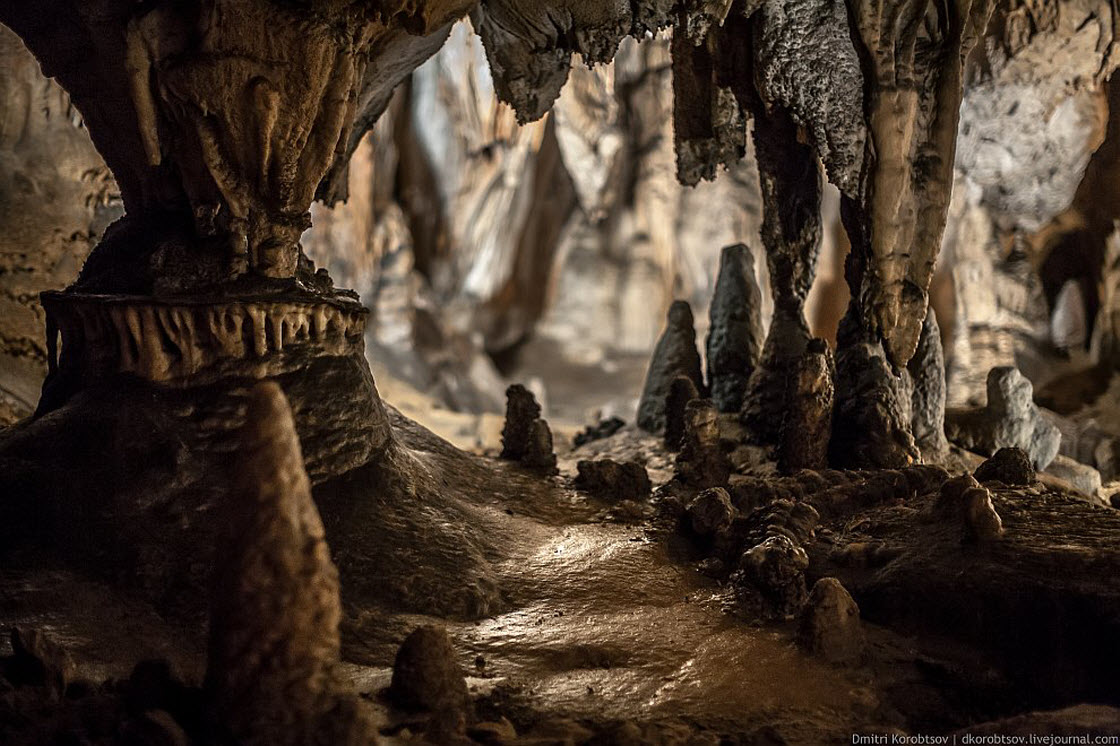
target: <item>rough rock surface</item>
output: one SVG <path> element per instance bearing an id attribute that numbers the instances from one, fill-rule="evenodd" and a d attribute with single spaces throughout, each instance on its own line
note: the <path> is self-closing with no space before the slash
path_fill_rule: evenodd
<path id="1" fill-rule="evenodd" d="M 290 409 L 279 385 L 264 382 L 253 389 L 240 443 L 240 461 L 234 498 L 227 507 L 229 521 L 213 595 L 206 688 L 212 698 L 216 717 L 239 742 L 253 744 L 362 743 L 373 739 L 373 725 L 355 694 L 348 691 L 339 674 L 341 604 L 337 570 L 331 559 L 320 517 L 312 498 Z"/>
<path id="2" fill-rule="evenodd" d="M 547 474 L 556 473 L 557 469 L 551 431 L 546 421 L 541 418 L 541 408 L 530 391 L 520 384 L 513 384 L 507 390 L 507 406 L 505 423 L 502 433 L 502 458 L 515 461 L 528 468 Z"/>
<path id="3" fill-rule="evenodd" d="M 987 455 L 993 454 L 1000 448 L 1012 446 L 1021 448 L 1028 453 L 1036 469 L 1045 469 L 1058 453 L 1061 435 L 1057 427 L 1046 420 L 1032 400 L 1033 388 L 1030 382 L 1014 367 L 998 367 L 989 371 L 987 382 L 988 399 L 986 406 L 967 410 L 949 410 L 946 415 L 946 434 L 950 440 L 970 450 Z"/>
<path id="4" fill-rule="evenodd" d="M 393 673 L 388 695 L 394 703 L 405 709 L 438 712 L 444 710 L 463 710 L 470 704 L 466 681 L 450 638 L 445 629 L 434 626 L 422 626 L 410 633 L 398 650 L 393 667 Z"/>
<path id="5" fill-rule="evenodd" d="M 831 465 L 853 468 L 900 468 L 916 462 L 920 455 L 911 433 L 911 383 L 907 370 L 894 373 L 881 344 L 864 340 L 855 330 L 856 324 L 850 312 L 841 323 L 836 364 L 836 381 L 837 397 L 833 423 L 830 461 Z"/>
<path id="6" fill-rule="evenodd" d="M 692 379 L 685 376 L 677 376 L 672 380 L 666 399 L 665 426 L 664 441 L 666 448 L 672 451 L 678 451 L 682 446 L 686 425 L 686 412 L 688 403 L 701 397 L 700 393 Z"/>
<path id="7" fill-rule="evenodd" d="M 989 490 L 984 487 L 971 475 L 966 474 L 947 481 L 942 485 L 934 510 L 937 516 L 957 523 L 964 531 L 967 540 L 984 542 L 1000 538 L 1003 533 L 1002 520 L 994 508 Z"/>
<path id="8" fill-rule="evenodd" d="M 68 684 L 75 674 L 75 665 L 70 653 L 42 629 L 14 628 L 10 632 L 12 655 L 0 659 L 0 676 L 14 686 L 24 686 L 43 687 L 60 695 L 64 693 Z"/>
<path id="9" fill-rule="evenodd" d="M 688 403 L 685 410 L 685 427 L 680 451 L 676 458 L 675 477 L 687 485 L 699 489 L 726 485 L 731 472 L 731 464 L 721 444 L 718 412 L 710 400 L 696 399 Z"/>
<path id="10" fill-rule="evenodd" d="M 781 435 L 781 423 L 787 407 L 787 383 L 811 336 L 804 315 L 804 303 L 812 283 L 820 250 L 821 232 L 820 204 L 821 178 L 813 150 L 797 140 L 797 127 L 787 116 L 777 113 L 772 117 L 764 114 L 761 104 L 752 100 L 756 117 L 753 133 L 758 162 L 764 209 L 761 236 L 766 253 L 774 305 L 774 312 L 760 362 L 750 380 L 744 402 L 742 420 L 752 437 L 764 445 L 776 445 Z"/>
<path id="11" fill-rule="evenodd" d="M 846 663 L 857 662 L 863 654 L 864 640 L 858 605 L 837 578 L 821 578 L 813 586 L 806 603 L 799 616 L 796 637 L 798 645 L 808 652 L 832 663 Z"/>
<path id="12" fill-rule="evenodd" d="M 5 72 L 0 88 L 0 304 L 0 424 L 8 424 L 33 413 L 47 364 L 43 332 L 45 317 L 37 296 L 43 290 L 60 290 L 75 280 L 82 263 L 106 226 L 121 213 L 115 183 L 92 143 L 69 97 L 56 82 L 44 79 L 38 64 L 13 32 L 0 26 L 0 64 Z"/>
<path id="13" fill-rule="evenodd" d="M 944 431 L 946 392 L 945 365 L 941 341 L 941 334 L 934 309 L 930 307 L 927 311 L 916 351 L 907 365 L 912 384 L 911 405 L 911 429 L 913 437 L 924 461 L 935 461 L 948 451 L 948 443 Z"/>
<path id="14" fill-rule="evenodd" d="M 1043 733 L 1059 738 L 1078 739 L 1085 737 L 1114 737 L 1117 729 L 1120 725 L 1120 708 L 1097 704 L 1081 704 L 1058 710 L 1037 711 L 989 722 L 974 724 L 952 735 L 959 738 L 964 736 L 1016 738 L 1028 739 Z"/>
<path id="15" fill-rule="evenodd" d="M 1096 469 L 1059 453 L 1044 470 L 1047 474 L 1054 476 L 1067 482 L 1080 492 L 1095 499 L 1102 485 L 1101 473 Z"/>
<path id="16" fill-rule="evenodd" d="M 1003 447 L 977 467 L 972 474 L 978 482 L 998 481 L 1008 485 L 1029 485 L 1036 479 L 1036 471 L 1027 452 L 1017 447 Z"/>
<path id="17" fill-rule="evenodd" d="M 637 422 L 640 427 L 650 432 L 660 432 L 665 428 L 666 401 L 673 379 L 679 375 L 687 376 L 701 392 L 704 387 L 699 354 L 697 350 L 693 316 L 688 303 L 684 301 L 675 301 L 669 309 L 665 328 L 652 354 L 638 408 Z"/>
<path id="18" fill-rule="evenodd" d="M 582 460 L 577 463 L 578 474 L 575 480 L 575 486 L 601 498 L 615 501 L 638 500 L 648 497 L 652 488 L 646 468 L 641 464 L 635 461 L 620 462 L 612 459 L 600 459 L 596 460 Z"/>
<path id="19" fill-rule="evenodd" d="M 832 426 L 835 368 L 830 349 L 824 340 L 817 338 L 811 340 L 801 358 L 793 368 L 786 396 L 788 408 L 784 415 L 778 461 L 780 470 L 786 474 L 801 469 L 821 469 L 826 467 Z"/>
<path id="20" fill-rule="evenodd" d="M 727 490 L 721 487 L 714 487 L 701 491 L 688 505 L 686 511 L 691 529 L 698 535 L 704 537 L 711 536 L 729 527 L 737 512 L 732 504 Z"/>
<path id="21" fill-rule="evenodd" d="M 706 354 L 708 381 L 712 400 L 720 412 L 738 412 L 741 408 L 748 381 L 760 358 L 763 339 L 761 319 L 761 294 L 754 277 L 754 258 L 749 248 L 743 244 L 723 247 L 714 293 L 709 310 L 710 325 L 706 343 Z"/>

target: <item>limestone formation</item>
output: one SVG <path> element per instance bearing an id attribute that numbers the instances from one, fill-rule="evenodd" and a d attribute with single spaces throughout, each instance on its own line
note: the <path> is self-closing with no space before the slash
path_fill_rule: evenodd
<path id="1" fill-rule="evenodd" d="M 762 233 L 775 309 L 760 361 L 748 384 L 742 415 L 743 424 L 757 441 L 765 446 L 777 444 L 781 436 L 781 423 L 788 406 L 787 383 L 810 338 L 803 307 L 814 276 L 821 240 L 820 207 L 821 177 L 812 149 L 798 141 L 796 124 L 785 114 L 764 115 L 764 108 L 751 96 L 755 112 L 754 138 L 764 205 Z"/>
<path id="2" fill-rule="evenodd" d="M 721 487 L 714 487 L 701 491 L 687 506 L 687 514 L 691 528 L 696 534 L 702 537 L 710 537 L 729 527 L 737 512 L 732 505 L 727 491 Z"/>
<path id="3" fill-rule="evenodd" d="M 754 277 L 754 258 L 749 248 L 743 243 L 722 248 L 714 294 L 709 308 L 710 324 L 706 345 L 708 383 L 713 401 L 720 412 L 738 412 L 741 408 L 748 381 L 760 359 L 763 335 L 760 313 L 761 309 L 761 294 Z"/>
<path id="4" fill-rule="evenodd" d="M 908 372 L 904 369 L 896 373 L 892 368 L 881 345 L 863 338 L 857 329 L 857 323 L 850 311 L 841 323 L 836 364 L 836 380 L 837 398 L 833 424 L 830 463 L 835 466 L 851 468 L 900 468 L 916 462 L 921 456 L 911 434 L 911 383 Z"/>
<path id="5" fill-rule="evenodd" d="M 787 618 L 795 614 L 805 602 L 807 596 L 804 573 L 809 564 L 808 556 L 803 548 L 784 534 L 775 534 L 744 552 L 739 561 L 738 566 L 741 575 L 740 590 L 749 593 L 748 598 L 756 594 L 768 610 L 778 617 Z"/>
<path id="6" fill-rule="evenodd" d="M 934 309 L 928 308 L 917 348 L 907 367 L 912 382 L 911 405 L 911 431 L 922 458 L 927 463 L 936 460 L 947 452 L 948 446 L 944 431 L 946 392 L 945 369 L 940 330 Z"/>
<path id="7" fill-rule="evenodd" d="M 597 497 L 614 501 L 639 500 L 648 497 L 652 488 L 646 469 L 643 465 L 635 461 L 620 462 L 612 459 L 600 459 L 596 460 L 582 460 L 577 463 L 578 476 L 575 481 L 575 486 Z"/>
<path id="8" fill-rule="evenodd" d="M 973 475 L 978 482 L 998 481 L 1008 485 L 1029 485 L 1036 479 L 1036 472 L 1029 455 L 1023 449 L 1016 447 L 1003 447 L 976 468 Z"/>
<path id="9" fill-rule="evenodd" d="M 796 638 L 798 645 L 807 652 L 831 663 L 857 663 L 863 654 L 864 638 L 860 617 L 859 607 L 837 578 L 825 577 L 816 582 L 799 617 Z"/>
<path id="10" fill-rule="evenodd" d="M 946 415 L 946 433 L 949 439 L 965 448 L 990 456 L 1003 447 L 1019 447 L 1028 453 L 1035 468 L 1045 470 L 1058 452 L 1061 435 L 1057 427 L 1047 421 L 1032 400 L 1033 386 L 1017 369 L 1010 367 L 998 367 L 989 371 L 987 382 L 987 406 L 965 410 L 950 410 Z"/>
<path id="11" fill-rule="evenodd" d="M 700 393 L 692 380 L 686 376 L 677 376 L 672 380 L 666 400 L 666 404 L 664 442 L 667 449 L 671 451 L 678 451 L 682 447 L 686 424 L 686 411 L 688 403 L 701 397 Z"/>
<path id="12" fill-rule="evenodd" d="M 688 303 L 684 301 L 674 301 L 668 312 L 666 326 L 652 354 L 638 408 L 637 422 L 640 427 L 650 432 L 661 433 L 666 423 L 666 401 L 673 379 L 680 374 L 689 378 L 699 390 L 704 390 L 700 357 L 697 350 L 693 316 Z"/>
<path id="13" fill-rule="evenodd" d="M 530 391 L 520 384 L 513 384 L 507 390 L 507 407 L 505 423 L 502 433 L 503 448 L 501 454 L 502 459 L 515 461 L 527 468 L 546 474 L 554 474 L 557 470 L 551 431 L 546 421 L 541 418 L 541 408 Z"/>
<path id="14" fill-rule="evenodd" d="M 971 541 L 986 542 L 998 539 L 1003 535 L 1002 519 L 994 508 L 990 491 L 984 487 L 971 475 L 967 474 L 947 481 L 943 484 L 934 507 L 935 514 L 942 519 L 956 522 L 962 530 L 965 538 Z"/>
<path id="15" fill-rule="evenodd" d="M 469 697 L 464 674 L 456 658 L 456 652 L 445 629 L 433 626 L 421 626 L 410 633 L 396 654 L 388 695 L 396 705 L 405 709 L 438 712 L 446 710 L 462 711 L 469 706 Z"/>
<path id="16" fill-rule="evenodd" d="M 311 491 L 289 405 L 278 384 L 262 383 L 252 389 L 247 419 L 240 436 L 236 489 L 227 507 L 227 533 L 219 550 L 220 563 L 214 588 L 210 625 L 206 689 L 216 718 L 240 744 L 363 744 L 374 738 L 372 721 L 339 674 L 341 606 L 338 579 Z"/>
<path id="17" fill-rule="evenodd" d="M 779 469 L 785 474 L 801 469 L 821 469 L 826 467 L 832 426 L 834 364 L 831 351 L 824 340 L 812 339 L 801 358 L 793 368 L 786 396 L 788 408 L 784 416 L 779 454 Z"/>
<path id="18" fill-rule="evenodd" d="M 1058 454 L 1045 469 L 1046 473 L 1070 484 L 1073 488 L 1095 500 L 1102 485 L 1102 477 L 1100 472 L 1091 466 L 1079 462 L 1064 455 Z"/>
<path id="19" fill-rule="evenodd" d="M 700 489 L 726 485 L 731 471 L 730 461 L 721 444 L 718 413 L 711 401 L 706 399 L 697 399 L 688 403 L 685 410 L 685 427 L 680 451 L 676 458 L 676 478 L 690 487 Z"/>

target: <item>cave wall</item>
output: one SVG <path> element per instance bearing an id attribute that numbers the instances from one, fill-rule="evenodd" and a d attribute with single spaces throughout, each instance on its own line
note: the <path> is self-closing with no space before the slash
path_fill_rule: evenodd
<path id="1" fill-rule="evenodd" d="M 44 328 L 45 316 L 37 294 L 44 290 L 60 290 L 75 280 L 84 261 L 108 223 L 121 214 L 119 195 L 112 177 L 94 147 L 68 94 L 53 81 L 43 77 L 38 64 L 14 33 L 0 25 L 0 137 L 0 424 L 8 424 L 33 412 L 47 368 Z"/>

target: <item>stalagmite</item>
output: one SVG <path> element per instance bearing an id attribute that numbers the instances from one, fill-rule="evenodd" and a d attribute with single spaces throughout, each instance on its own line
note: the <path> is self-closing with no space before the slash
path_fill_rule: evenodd
<path id="1" fill-rule="evenodd" d="M 912 383 L 911 408 L 911 432 L 925 462 L 935 461 L 947 451 L 948 445 L 944 432 L 946 391 L 945 368 L 939 328 L 934 310 L 930 308 L 927 312 L 916 352 L 907 365 Z"/>
<path id="2" fill-rule="evenodd" d="M 546 474 L 553 474 L 557 471 L 551 431 L 546 421 L 541 418 L 541 408 L 530 391 L 520 384 L 513 384 L 507 390 L 507 407 L 505 423 L 502 433 L 502 458 L 518 462 L 524 467 Z"/>
<path id="3" fill-rule="evenodd" d="M 799 618 L 796 639 L 802 649 L 831 663 L 849 663 L 858 661 L 863 654 L 864 638 L 858 605 L 837 578 L 822 578 L 815 583 Z"/>
<path id="4" fill-rule="evenodd" d="M 245 744 L 369 744 L 374 738 L 373 725 L 363 705 L 344 683 L 339 671 L 341 606 L 338 579 L 315 504 L 287 400 L 277 383 L 259 383 L 251 392 L 246 424 L 241 430 L 236 488 L 227 507 L 228 531 L 219 550 L 220 561 L 212 602 L 206 687 L 215 716 L 232 737 Z"/>
<path id="5" fill-rule="evenodd" d="M 689 378 L 701 392 L 704 388 L 700 357 L 697 350 L 693 316 L 688 303 L 684 301 L 675 301 L 668 310 L 666 326 L 651 357 L 638 409 L 637 422 L 640 427 L 650 432 L 662 432 L 666 423 L 666 401 L 673 379 L 680 374 Z"/>
<path id="6" fill-rule="evenodd" d="M 739 244 L 725 247 L 721 252 L 719 270 L 709 312 L 710 325 L 706 343 L 706 355 L 709 387 L 713 401 L 720 412 L 739 412 L 748 382 L 760 358 L 763 335 L 760 313 L 761 307 L 761 294 L 754 277 L 754 258 L 747 245 Z"/>
<path id="7" fill-rule="evenodd" d="M 666 400 L 664 443 L 667 449 L 675 452 L 681 448 L 686 426 L 686 411 L 688 403 L 701 397 L 696 385 L 690 377 L 679 375 L 672 380 Z"/>
<path id="8" fill-rule="evenodd" d="M 800 469 L 821 469 L 826 467 L 832 424 L 835 367 L 830 349 L 824 340 L 815 337 L 808 345 L 805 352 L 793 368 L 786 396 L 788 407 L 783 420 L 778 462 L 780 470 L 786 474 Z"/>
<path id="9" fill-rule="evenodd" d="M 698 489 L 726 485 L 731 469 L 729 460 L 721 445 L 718 412 L 709 399 L 697 399 L 688 403 L 685 412 L 685 427 L 680 451 L 676 458 L 676 477 L 688 486 Z"/>
<path id="10" fill-rule="evenodd" d="M 1036 469 L 1045 469 L 1058 453 L 1061 437 L 1059 429 L 1047 420 L 1033 402 L 1033 386 L 1016 368 L 1000 367 L 989 371 L 987 382 L 988 400 L 984 407 L 961 410 L 949 410 L 946 417 L 946 433 L 949 439 L 965 448 L 987 455 L 993 454 L 1001 448 L 1014 446 L 1027 451 Z"/>

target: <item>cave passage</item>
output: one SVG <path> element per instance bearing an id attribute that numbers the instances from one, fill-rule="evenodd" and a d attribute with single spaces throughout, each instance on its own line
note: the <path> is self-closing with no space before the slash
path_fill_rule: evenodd
<path id="1" fill-rule="evenodd" d="M 0 0 L 0 661 L 0 744 L 242 745 L 729 744 L 1111 742 L 1120 732 L 1120 310 L 1120 2 L 1112 0 L 153 0 Z"/>

